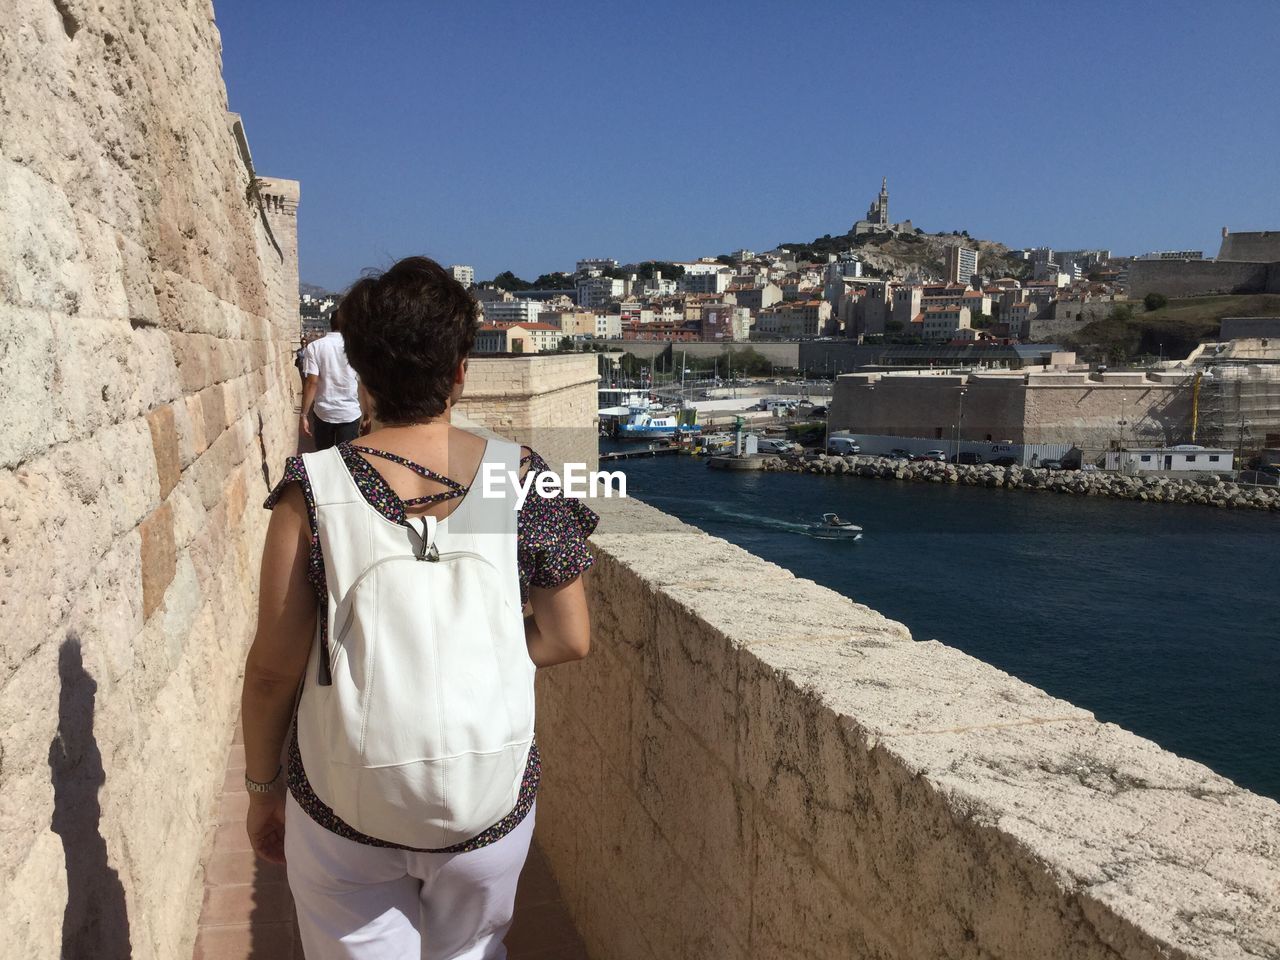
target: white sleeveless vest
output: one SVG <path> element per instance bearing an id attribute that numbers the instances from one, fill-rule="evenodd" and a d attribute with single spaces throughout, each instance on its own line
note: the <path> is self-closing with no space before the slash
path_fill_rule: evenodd
<path id="1" fill-rule="evenodd" d="M 374 838 L 418 848 L 439 849 L 470 839 L 507 815 L 516 804 L 534 732 L 534 667 L 526 648 L 517 566 L 517 515 L 514 485 L 504 481 L 502 497 L 483 497 L 484 462 L 519 475 L 520 446 L 490 440 L 470 491 L 446 519 L 411 518 L 409 527 L 389 521 L 365 500 L 336 448 L 303 456 L 314 499 L 328 590 L 328 670 L 324 669 L 318 628 L 297 711 L 298 742 L 307 776 L 314 793 L 351 827 Z"/>

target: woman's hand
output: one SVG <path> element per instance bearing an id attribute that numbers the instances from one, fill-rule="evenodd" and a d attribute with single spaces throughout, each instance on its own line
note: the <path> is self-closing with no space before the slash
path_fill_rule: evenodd
<path id="1" fill-rule="evenodd" d="M 259 857 L 271 863 L 284 864 L 285 806 L 285 792 L 278 789 L 265 794 L 249 794 L 250 801 L 246 819 L 246 828 L 252 848 Z"/>

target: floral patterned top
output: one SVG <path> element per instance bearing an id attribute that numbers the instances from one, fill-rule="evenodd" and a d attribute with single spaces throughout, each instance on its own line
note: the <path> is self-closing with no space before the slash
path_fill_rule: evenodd
<path id="1" fill-rule="evenodd" d="M 518 517 L 518 569 L 522 603 L 527 601 L 529 587 L 553 587 L 569 581 L 590 567 L 592 560 L 586 542 L 599 520 L 581 499 L 566 498 L 558 494 L 553 497 L 530 496 L 523 502 Z M 364 499 L 390 521 L 405 524 L 407 507 L 465 495 L 467 488 L 394 455 L 376 454 L 443 483 L 445 492 L 403 502 L 354 444 L 339 444 L 338 449 Z M 287 775 L 289 789 L 298 805 L 319 824 L 343 837 L 372 846 L 411 849 L 362 834 L 342 821 L 312 790 L 305 773 L 295 728 L 289 738 Z M 288 457 L 283 475 L 263 505 L 273 509 L 291 483 L 299 483 L 306 501 L 311 530 L 308 576 L 322 610 L 328 601 L 325 568 L 318 534 L 314 499 L 302 457 Z M 541 764 L 536 741 L 531 748 L 516 805 L 509 814 L 475 837 L 452 846 L 427 852 L 467 852 L 497 841 L 519 825 L 533 805 L 541 775 Z M 530 450 L 520 461 L 533 474 L 550 469 L 542 458 Z M 321 617 L 321 634 L 327 629 L 326 618 Z"/>

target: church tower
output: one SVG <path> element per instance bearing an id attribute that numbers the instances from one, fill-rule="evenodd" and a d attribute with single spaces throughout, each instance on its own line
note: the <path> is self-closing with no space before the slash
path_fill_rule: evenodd
<path id="1" fill-rule="evenodd" d="M 866 218 L 873 226 L 889 226 L 888 203 L 887 177 L 883 177 L 882 186 L 878 199 L 870 207 Z"/>

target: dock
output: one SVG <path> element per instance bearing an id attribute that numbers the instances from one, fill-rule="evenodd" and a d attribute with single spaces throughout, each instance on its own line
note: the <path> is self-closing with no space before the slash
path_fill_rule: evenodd
<path id="1" fill-rule="evenodd" d="M 645 447 L 632 450 L 612 451 L 599 454 L 599 462 L 605 462 L 646 457 L 655 457 L 661 455 L 675 454 L 680 452 L 680 447 L 673 445 L 664 445 L 660 446 L 650 445 Z"/>

